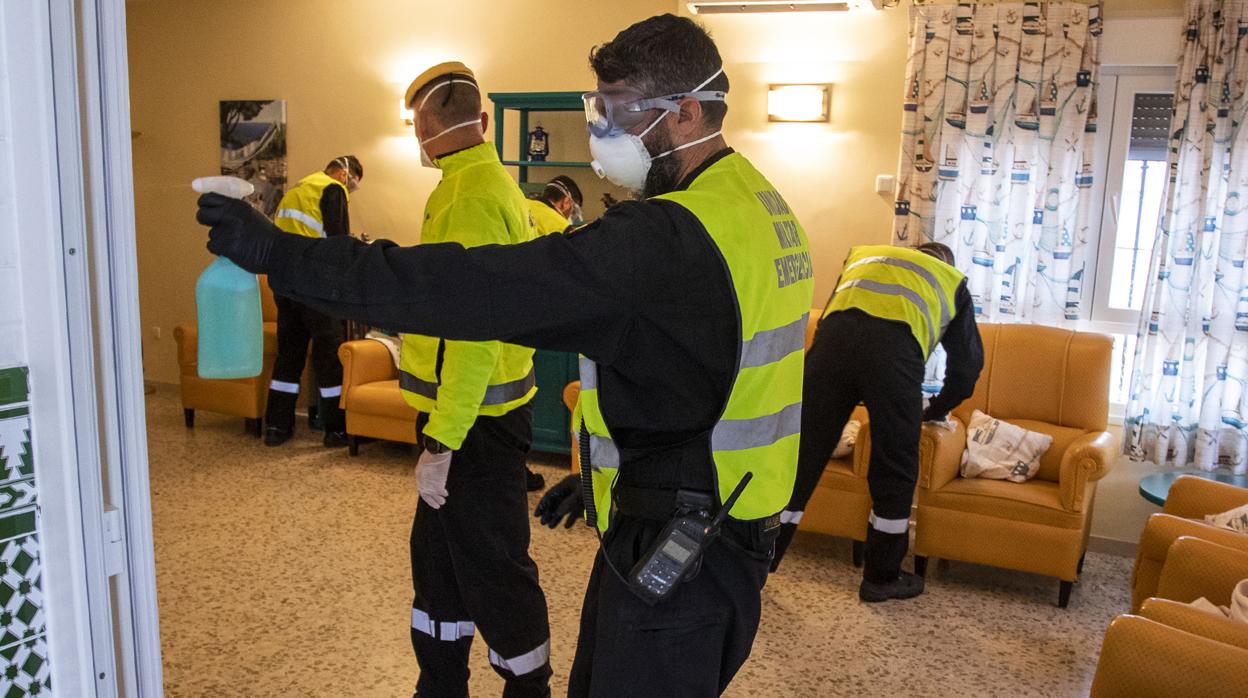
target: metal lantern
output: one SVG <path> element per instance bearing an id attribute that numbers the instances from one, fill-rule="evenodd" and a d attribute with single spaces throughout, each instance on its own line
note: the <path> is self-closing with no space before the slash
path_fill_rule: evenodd
<path id="1" fill-rule="evenodd" d="M 549 135 L 539 124 L 535 129 L 528 134 L 528 158 L 530 161 L 545 162 L 549 151 Z"/>

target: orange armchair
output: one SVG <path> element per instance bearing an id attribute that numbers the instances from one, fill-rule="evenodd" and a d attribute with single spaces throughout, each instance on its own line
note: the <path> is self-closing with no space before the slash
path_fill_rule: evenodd
<path id="1" fill-rule="evenodd" d="M 957 426 L 953 432 L 925 425 L 921 436 L 915 547 L 916 571 L 922 573 L 930 556 L 1002 567 L 1056 577 L 1060 580 L 1059 606 L 1066 607 L 1085 553 L 1097 483 L 1114 463 L 1118 444 L 1107 430 L 1111 341 L 1107 336 L 1033 325 L 979 325 L 985 352 L 985 365 L 972 396 L 952 412 Z M 1038 475 L 1025 483 L 960 477 L 960 460 L 966 444 L 966 425 L 975 409 L 1053 437 L 1052 445 L 1042 458 Z"/>
<path id="2" fill-rule="evenodd" d="M 1248 625 L 1196 609 L 1186 604 L 1202 596 L 1217 605 L 1227 605 L 1233 585 L 1248 577 L 1248 553 L 1192 537 L 1181 536 L 1170 546 L 1160 574 L 1157 596 L 1143 601 L 1134 615 L 1122 615 L 1113 620 L 1107 630 L 1091 690 L 1093 698 L 1159 698 L 1180 695 L 1229 698 L 1248 695 Z"/>
<path id="3" fill-rule="evenodd" d="M 1136 612 L 1147 598 L 1156 595 L 1162 571 L 1173 543 L 1181 536 L 1192 536 L 1228 547 L 1248 552 L 1248 536 L 1204 523 L 1203 516 L 1229 510 L 1248 503 L 1248 490 L 1227 484 L 1191 476 L 1183 476 L 1176 479 L 1169 491 L 1163 511 L 1150 517 L 1141 536 L 1132 577 L 1132 610 Z"/>
<path id="4" fill-rule="evenodd" d="M 378 341 L 363 339 L 346 342 L 339 347 L 338 355 L 343 367 L 343 389 L 340 403 L 345 413 L 349 452 L 352 456 L 358 455 L 361 437 L 387 440 L 412 444 L 416 443 L 415 427 L 418 411 L 404 400 L 399 387 L 398 374 L 390 351 Z"/>
<path id="5" fill-rule="evenodd" d="M 265 411 L 271 374 L 277 351 L 276 332 L 276 306 L 265 276 L 259 276 L 264 326 L 263 372 L 258 377 L 238 379 L 207 379 L 199 377 L 197 362 L 197 328 L 195 324 L 183 323 L 175 327 L 174 334 L 180 371 L 180 389 L 185 423 L 188 428 L 194 427 L 195 411 L 201 410 L 243 417 L 248 430 L 258 437 L 263 433 L 261 421 Z"/>

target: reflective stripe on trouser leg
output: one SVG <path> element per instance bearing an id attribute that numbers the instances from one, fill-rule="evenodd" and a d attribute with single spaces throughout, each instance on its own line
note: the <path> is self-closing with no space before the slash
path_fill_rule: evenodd
<path id="1" fill-rule="evenodd" d="M 549 660 L 550 643 L 548 639 L 537 647 L 523 654 L 510 658 L 504 658 L 492 649 L 488 652 L 489 660 L 495 667 L 507 671 L 516 676 L 523 676 L 539 669 L 546 665 Z"/>
<path id="2" fill-rule="evenodd" d="M 909 518 L 893 519 L 879 518 L 873 510 L 869 517 L 869 523 L 874 529 L 883 533 L 894 534 L 900 534 L 907 533 L 909 528 Z"/>
<path id="3" fill-rule="evenodd" d="M 332 398 L 341 396 L 342 390 L 342 386 L 340 385 L 329 387 L 323 387 L 319 388 L 319 393 L 322 398 Z"/>
<path id="4" fill-rule="evenodd" d="M 299 384 L 297 383 L 287 382 L 275 380 L 271 380 L 270 389 L 276 391 L 286 393 L 295 394 L 299 394 Z"/>
<path id="5" fill-rule="evenodd" d="M 412 608 L 411 615 L 411 628 L 437 640 L 448 641 L 454 641 L 475 635 L 475 624 L 470 620 L 450 621 L 437 621 L 432 619 L 427 612 L 417 608 Z"/>

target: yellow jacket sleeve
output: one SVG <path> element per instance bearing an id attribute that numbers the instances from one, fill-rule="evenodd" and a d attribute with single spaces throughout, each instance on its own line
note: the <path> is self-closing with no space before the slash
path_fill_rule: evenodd
<path id="1" fill-rule="evenodd" d="M 442 363 L 441 382 L 435 407 L 424 430 L 424 434 L 457 451 L 476 419 L 501 349 L 501 341 L 471 342 L 446 340 Z"/>
<path id="2" fill-rule="evenodd" d="M 474 424 L 500 354 L 502 343 L 497 341 L 475 342 L 446 340 L 440 374 L 440 383 L 436 405 L 424 430 L 424 434 L 455 450 L 460 448 L 467 433 Z M 430 242 L 456 242 L 467 248 L 489 244 L 505 244 L 511 242 L 505 216 L 498 203 L 487 199 L 471 197 L 460 197 L 433 219 L 426 222 L 421 239 Z"/>

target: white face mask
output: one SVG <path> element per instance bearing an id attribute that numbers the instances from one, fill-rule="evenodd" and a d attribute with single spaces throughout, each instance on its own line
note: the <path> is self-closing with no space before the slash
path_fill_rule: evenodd
<path id="1" fill-rule="evenodd" d="M 347 174 L 347 180 L 345 184 L 346 188 L 349 193 L 354 193 L 360 188 L 359 180 L 351 174 L 350 165 L 350 158 L 344 156 L 336 161 L 343 169 Z"/>
<path id="2" fill-rule="evenodd" d="M 665 111 L 638 136 L 623 131 L 602 137 L 591 134 L 589 144 L 592 157 L 591 167 L 597 175 L 633 192 L 641 192 L 653 161 L 720 136 L 719 131 L 651 157 L 643 141 L 643 137 L 659 124 L 670 112 Z M 722 68 L 692 91 L 699 91 L 722 73 Z"/>
<path id="3" fill-rule="evenodd" d="M 421 165 L 428 168 L 439 169 L 438 165 L 428 154 L 425 145 L 439 138 L 452 131 L 474 125 L 480 126 L 481 122 L 479 118 L 453 125 L 434 135 L 424 139 L 420 138 L 418 131 L 416 136 L 421 156 Z M 415 114 L 419 114 L 432 94 L 443 87 L 456 83 L 472 85 L 474 89 L 478 89 L 473 81 L 458 79 L 452 79 L 441 83 L 428 91 L 415 110 Z"/>

